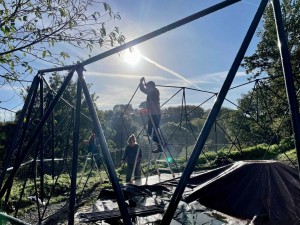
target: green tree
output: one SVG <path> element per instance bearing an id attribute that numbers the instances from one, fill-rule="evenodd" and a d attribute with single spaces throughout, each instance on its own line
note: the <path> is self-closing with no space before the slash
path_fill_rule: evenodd
<path id="1" fill-rule="evenodd" d="M 230 139 L 239 143 L 243 147 L 248 146 L 252 146 L 261 143 L 271 143 L 276 140 L 276 136 L 274 131 L 275 129 L 271 129 L 275 118 L 279 118 L 283 113 L 275 114 L 276 110 L 271 106 L 272 97 L 263 83 L 257 82 L 254 88 L 246 94 L 241 97 L 238 101 L 238 109 L 232 112 L 230 117 L 226 120 L 226 125 Z"/>
<path id="2" fill-rule="evenodd" d="M 9 143 L 10 143 L 14 133 L 15 125 L 14 123 L 10 122 L 0 122 L 0 153 L 2 156 L 6 154 L 5 153 L 8 148 Z M 0 164 L 2 165 L 3 156 L 1 158 Z"/>
<path id="3" fill-rule="evenodd" d="M 276 131 L 279 127 L 283 128 L 278 131 L 277 141 L 280 141 L 280 138 L 291 135 L 291 125 L 289 116 L 284 116 L 288 109 L 287 100 L 284 84 L 284 79 L 282 69 L 280 56 L 277 41 L 276 26 L 274 18 L 273 8 L 269 4 L 263 16 L 262 27 L 257 33 L 260 40 L 254 53 L 244 58 L 243 66 L 248 74 L 252 74 L 249 79 L 256 79 L 263 76 L 269 78 L 260 83 L 259 87 L 241 98 L 238 105 L 242 108 L 248 108 L 247 112 L 248 116 L 254 118 L 251 124 L 248 117 L 248 129 L 254 136 L 263 135 L 262 141 L 266 141 L 267 137 Z M 282 13 L 288 45 L 291 57 L 292 68 L 294 75 L 296 89 L 298 90 L 300 86 L 300 67 L 299 63 L 300 49 L 299 37 L 300 31 L 300 13 L 299 15 L 300 4 L 300 0 L 282 0 L 281 5 Z M 257 96 L 254 104 L 249 109 L 248 105 L 252 95 Z M 259 121 L 257 121 L 259 116 Z"/>
<path id="4" fill-rule="evenodd" d="M 76 48 L 93 50 L 94 46 L 105 47 L 112 46 L 118 43 L 124 43 L 125 38 L 120 32 L 118 27 L 112 27 L 107 31 L 107 24 L 111 20 L 120 19 L 120 15 L 113 12 L 107 3 L 94 0 L 80 1 L 58 0 L 44 0 L 40 1 L 36 0 L 31 1 L 25 0 L 5 0 L 0 2 L 0 49 L 1 75 L 3 83 L 21 79 L 34 71 L 33 62 L 38 63 L 47 63 L 51 65 L 59 66 L 64 65 L 64 61 L 71 56 L 68 52 L 62 51 L 55 47 L 59 47 L 59 44 L 65 44 Z"/>
<path id="5" fill-rule="evenodd" d="M 270 4 L 264 13 L 263 18 L 262 28 L 257 32 L 257 36 L 260 38 L 260 42 L 258 43 L 257 48 L 254 53 L 250 56 L 245 57 L 243 65 L 245 67 L 247 74 L 253 74 L 252 79 L 262 75 L 266 75 L 272 78 L 283 77 L 281 63 L 277 41 L 276 26 L 274 18 L 272 6 Z M 300 16 L 299 12 L 300 6 L 300 0 L 282 0 L 281 5 L 283 18 L 286 34 L 288 41 L 289 49 L 291 56 L 291 61 L 295 77 L 299 77 L 300 67 L 299 63 L 300 49 L 299 37 L 300 29 Z M 279 79 L 274 81 L 278 85 Z M 283 80 L 281 78 L 281 83 Z"/>
<path id="6" fill-rule="evenodd" d="M 283 88 L 284 82 L 280 57 L 277 41 L 276 27 L 272 8 L 271 4 L 266 10 L 263 17 L 263 22 L 261 30 L 258 31 L 257 35 L 261 39 L 257 46 L 257 48 L 254 53 L 250 56 L 245 57 L 243 65 L 247 73 L 252 75 L 249 79 L 254 79 L 260 76 L 266 76 L 270 78 L 265 84 L 265 89 L 270 89 L 276 95 L 272 102 L 277 106 L 279 110 L 284 111 L 286 98 L 281 98 L 278 96 L 286 96 L 285 88 Z M 300 0 L 285 0 L 281 2 L 283 19 L 291 58 L 292 67 L 296 83 L 295 84 L 297 89 L 299 88 L 300 64 L 299 66 L 300 46 L 299 40 L 300 26 L 300 16 L 299 12 L 300 4 Z"/>

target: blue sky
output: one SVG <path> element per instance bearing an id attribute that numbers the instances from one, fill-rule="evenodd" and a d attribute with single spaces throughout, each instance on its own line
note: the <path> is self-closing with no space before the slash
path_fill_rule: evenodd
<path id="1" fill-rule="evenodd" d="M 131 65 L 124 61 L 124 53 L 114 55 L 87 66 L 84 74 L 87 82 L 93 84 L 92 89 L 99 97 L 97 104 L 99 109 L 110 109 L 117 104 L 127 104 L 138 86 L 140 78 L 144 76 L 147 81 L 152 80 L 158 85 L 166 85 L 196 88 L 211 92 L 218 92 L 236 55 L 259 5 L 260 0 L 243 0 L 235 4 L 168 32 L 134 47 L 143 56 L 137 64 Z M 136 1 L 130 0 L 114 0 L 108 1 L 113 11 L 121 13 L 121 21 L 110 22 L 108 26 L 118 26 L 128 41 L 132 40 L 167 25 L 223 1 L 217 0 L 199 0 L 189 1 L 177 0 L 169 1 L 153 0 L 149 1 L 143 0 Z M 186 91 L 186 104 L 199 105 L 212 95 L 201 92 L 193 91 Z M 229 92 L 227 98 L 234 101 L 249 90 L 254 84 L 250 84 L 233 90 Z M 161 94 L 161 104 L 167 101 L 179 89 L 173 88 L 159 87 Z M 247 77 L 244 73 L 244 69 L 240 68 L 232 86 L 240 85 L 247 82 Z M 138 90 L 132 101 L 133 106 L 137 107 L 139 103 L 145 100 L 145 96 Z M 72 55 L 87 59 L 88 52 L 68 48 Z M 181 105 L 182 94 L 180 93 L 167 103 L 166 106 Z M 255 50 L 258 39 L 254 39 L 251 43 L 246 55 L 250 55 Z M 9 97 L 9 87 L 2 87 L 0 91 L 0 98 Z M 21 101 L 15 98 L 9 107 L 16 109 L 22 106 Z M 0 120 L 10 119 L 11 115 L 6 111 L 6 115 L 0 114 Z M 92 56 L 103 52 L 106 49 L 96 49 L 91 54 Z M 202 106 L 209 109 L 213 103 L 213 99 Z M 42 64 L 39 69 L 51 68 L 51 65 Z M 235 107 L 226 102 L 224 106 Z M 0 106 L 5 107 L 4 101 Z"/>

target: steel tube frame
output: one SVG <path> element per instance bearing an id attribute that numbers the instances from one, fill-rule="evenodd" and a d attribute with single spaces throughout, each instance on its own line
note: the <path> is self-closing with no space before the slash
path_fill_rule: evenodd
<path id="1" fill-rule="evenodd" d="M 286 89 L 287 97 L 289 104 L 290 114 L 292 126 L 294 133 L 294 141 L 296 149 L 298 166 L 299 176 L 300 179 L 300 121 L 299 108 L 298 101 L 294 85 L 294 81 L 291 62 L 290 57 L 289 49 L 288 48 L 288 44 L 284 28 L 281 10 L 280 3 L 278 0 L 272 0 L 272 3 L 276 25 L 279 49 L 281 57 L 282 68 L 285 81 L 285 85 Z"/>
<path id="2" fill-rule="evenodd" d="M 160 224 L 170 224 L 179 202 L 180 201 L 188 180 L 194 169 L 196 163 L 201 153 L 211 129 L 216 119 L 225 98 L 228 91 L 229 90 L 236 73 L 242 61 L 244 56 L 253 36 L 261 18 L 263 14 L 265 8 L 269 0 L 262 0 L 260 5 L 250 26 L 234 61 L 223 84 L 215 102 L 209 115 L 198 138 L 186 167 L 182 175 L 171 199 L 167 209 Z"/>
<path id="3" fill-rule="evenodd" d="M 43 151 L 44 143 L 44 130 L 42 126 L 41 131 L 39 136 L 40 146 L 40 198 L 43 203 L 44 195 L 44 149 Z M 44 115 L 44 96 L 43 80 L 44 79 L 40 78 L 40 83 L 39 81 L 40 87 L 40 121 L 41 121 Z"/>
<path id="4" fill-rule="evenodd" d="M 42 76 L 44 83 L 45 85 L 46 83 L 46 85 L 52 93 L 53 94 L 57 94 L 51 87 L 48 83 L 46 79 L 45 80 L 44 76 Z M 75 109 L 75 107 L 65 99 L 62 97 L 61 96 L 61 100 L 71 108 Z M 85 117 L 87 119 L 91 121 L 91 119 L 86 115 L 82 113 L 80 114 Z M 72 69 L 76 69 L 76 66 L 73 66 Z"/>
<path id="5" fill-rule="evenodd" d="M 81 98 L 82 90 L 81 83 L 78 78 L 77 81 L 77 91 L 76 100 L 75 119 L 73 137 L 73 149 L 72 166 L 71 187 L 70 199 L 69 204 L 69 218 L 68 223 L 69 225 L 73 225 L 74 223 L 74 219 L 76 200 L 76 190 L 78 162 L 78 154 L 79 136 L 80 126 L 81 106 Z M 78 74 L 82 74 L 82 67 L 78 67 L 77 72 Z"/>
<path id="6" fill-rule="evenodd" d="M 122 45 L 98 55 L 90 58 L 82 63 L 83 66 L 87 65 L 114 54 L 126 49 L 134 46 L 138 44 L 146 41 L 162 34 L 174 29 L 178 27 L 186 24 L 199 18 L 207 15 L 223 8 L 242 0 L 225 0 L 225 1 L 210 7 L 206 9 L 191 15 L 173 23 L 154 31 Z"/>
<path id="7" fill-rule="evenodd" d="M 20 153 L 23 146 L 25 137 L 31 118 L 31 116 L 36 97 L 37 97 L 38 85 L 39 80 L 38 82 L 39 76 L 37 79 L 37 83 L 34 88 L 33 91 L 32 96 L 30 99 L 29 105 L 27 109 L 28 110 L 26 115 L 23 120 L 22 122 L 24 123 L 21 128 L 20 126 L 21 132 L 21 134 L 19 134 L 18 130 L 17 130 L 15 135 L 19 138 L 16 139 L 16 143 L 14 143 L 14 149 L 12 149 L 12 153 L 16 150 L 15 154 L 16 158 L 13 166 L 15 166 L 20 160 Z M 7 187 L 6 190 L 7 190 L 5 198 L 5 204 L 7 204 L 12 187 L 13 181 L 12 179 L 10 182 L 6 182 Z M 0 194 L 0 199 L 5 194 L 5 190 L 3 193 L 1 189 Z"/>
<path id="8" fill-rule="evenodd" d="M 62 84 L 62 85 L 54 99 L 51 103 L 44 115 L 44 116 L 38 125 L 32 136 L 28 142 L 28 143 L 22 152 L 17 163 L 14 166 L 10 174 L 5 183 L 0 191 L 0 200 L 4 194 L 6 190 L 13 181 L 13 179 L 19 168 L 22 163 L 22 160 L 25 158 L 36 139 L 38 137 L 42 127 L 44 126 L 46 122 L 54 108 L 72 77 L 75 69 L 74 69 L 69 72 L 69 73 Z"/>
<path id="9" fill-rule="evenodd" d="M 94 126 L 94 130 L 98 141 L 100 145 L 103 157 L 106 164 L 109 176 L 109 178 L 112 184 L 112 186 L 115 192 L 121 215 L 122 215 L 123 221 L 125 225 L 132 225 L 132 223 L 128 212 L 127 207 L 123 193 L 119 184 L 119 180 L 115 171 L 115 169 L 113 163 L 103 131 L 101 124 L 98 117 L 91 97 L 88 88 L 84 79 L 83 76 L 82 72 L 78 74 L 79 80 L 81 84 L 83 91 L 92 119 Z M 99 148 L 99 154 L 101 153 Z"/>
<path id="10" fill-rule="evenodd" d="M 55 150 L 55 145 L 54 134 L 55 136 L 54 127 L 54 110 L 52 110 L 50 117 L 50 129 L 49 129 L 51 132 L 51 150 L 52 164 L 51 162 L 52 168 L 52 178 L 54 181 L 55 173 L 55 155 L 54 148 Z M 54 101 L 53 100 L 53 96 L 51 92 L 50 98 L 50 102 Z"/>
<path id="11" fill-rule="evenodd" d="M 112 55 L 141 43 L 165 33 L 178 27 L 184 25 L 202 17 L 226 7 L 242 0 L 226 0 L 222 2 L 203 10 L 182 19 L 149 33 L 133 40 L 126 43 L 122 45 L 109 50 L 105 52 L 90 58 L 81 63 L 82 67 Z M 39 70 L 39 73 L 53 72 L 65 70 L 69 70 L 75 67 L 75 65 L 71 66 L 67 66 L 49 69 L 41 70 Z"/>
<path id="12" fill-rule="evenodd" d="M 58 72 L 66 70 L 68 71 L 69 70 L 75 69 L 73 68 L 77 66 L 75 65 L 68 65 L 68 66 L 53 68 L 46 69 L 42 70 L 39 70 L 38 73 L 41 74 L 52 72 Z"/>
<path id="13" fill-rule="evenodd" d="M 18 141 L 19 135 L 17 135 L 18 131 L 21 130 L 22 124 L 23 126 L 25 116 L 32 97 L 35 89 L 37 88 L 38 82 L 38 75 L 36 75 L 33 80 L 32 84 L 30 88 L 23 107 L 18 121 L 17 125 L 15 129 L 15 134 L 10 146 L 9 147 L 7 155 L 5 156 L 3 169 L 0 178 L 0 188 L 1 190 L 2 186 L 9 164 L 11 161 L 12 156 L 15 149 Z"/>

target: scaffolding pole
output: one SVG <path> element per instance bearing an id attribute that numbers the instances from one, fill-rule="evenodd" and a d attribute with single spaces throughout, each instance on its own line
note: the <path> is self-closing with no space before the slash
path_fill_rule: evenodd
<path id="1" fill-rule="evenodd" d="M 285 80 L 285 83 L 290 112 L 291 122 L 292 122 L 292 126 L 294 133 L 294 139 L 296 150 L 298 163 L 299 179 L 300 177 L 300 167 L 299 169 L 300 161 L 300 121 L 298 101 L 294 85 L 294 81 L 291 62 L 290 55 L 288 47 L 288 44 L 284 28 L 281 10 L 280 6 L 280 2 L 277 0 L 272 0 L 272 3 L 276 25 L 279 49 L 281 57 L 282 68 Z"/>
<path id="2" fill-rule="evenodd" d="M 187 182 L 191 175 L 194 169 L 196 163 L 201 153 L 211 129 L 216 119 L 222 105 L 238 69 L 242 60 L 250 43 L 268 2 L 268 0 L 263 0 L 260 5 L 250 26 L 245 37 L 237 55 L 231 67 L 220 91 L 209 115 L 198 138 L 191 155 L 186 167 L 182 175 L 176 188 L 161 222 L 161 224 L 170 224 L 179 202 L 185 189 Z"/>

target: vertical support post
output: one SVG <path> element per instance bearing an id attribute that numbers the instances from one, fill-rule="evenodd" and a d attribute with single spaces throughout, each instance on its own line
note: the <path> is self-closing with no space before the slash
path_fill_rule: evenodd
<path id="1" fill-rule="evenodd" d="M 269 0 L 262 0 L 260 5 L 250 26 L 234 61 L 223 84 L 215 102 L 209 115 L 198 138 L 186 167 L 182 175 L 171 199 L 167 209 L 162 220 L 160 224 L 170 224 L 173 216 L 186 186 L 188 180 L 194 169 L 196 163 L 201 153 L 206 141 L 210 131 L 215 121 L 229 89 L 246 51 L 254 34 L 266 6 Z"/>
<path id="2" fill-rule="evenodd" d="M 55 136 L 54 131 L 54 109 L 51 113 L 50 123 L 51 139 L 51 157 L 52 161 L 51 162 L 52 174 L 52 178 L 54 181 L 55 173 L 55 153 L 54 148 L 55 150 L 55 145 L 54 140 L 55 142 L 54 134 Z M 53 96 L 51 92 L 50 98 L 50 102 L 54 101 L 53 100 Z"/>
<path id="3" fill-rule="evenodd" d="M 70 199 L 69 210 L 69 218 L 68 223 L 69 225 L 73 225 L 74 223 L 74 219 L 76 200 L 76 183 L 77 179 L 78 159 L 78 154 L 79 134 L 80 125 L 81 105 L 81 98 L 82 90 L 81 83 L 78 77 L 77 84 L 76 107 L 75 112 L 75 119 L 73 137 L 73 149 L 72 166 L 71 187 Z M 82 67 L 80 67 L 76 69 L 78 74 L 82 74 Z"/>
<path id="4" fill-rule="evenodd" d="M 187 130 L 188 127 L 187 111 L 186 98 L 186 90 L 187 89 L 183 88 L 183 97 L 184 111 L 184 115 L 186 127 Z M 187 148 L 188 142 L 188 132 L 186 132 L 186 143 L 185 147 L 186 157 L 186 161 L 188 161 L 188 146 Z"/>
<path id="5" fill-rule="evenodd" d="M 101 148 L 104 160 L 106 164 L 110 180 L 116 196 L 120 211 L 121 214 L 123 219 L 123 223 L 126 225 L 132 225 L 132 223 L 128 212 L 127 207 L 123 193 L 121 189 L 117 175 L 115 171 L 113 163 L 103 131 L 93 103 L 87 86 L 85 80 L 84 80 L 82 72 L 78 73 L 79 79 L 81 83 L 84 94 L 94 126 L 96 136 Z"/>
<path id="6" fill-rule="evenodd" d="M 44 134 L 43 132 L 44 130 L 42 126 L 40 133 L 39 139 L 40 143 L 40 198 L 43 203 L 44 196 L 43 191 L 44 193 L 44 149 L 43 151 L 44 143 Z M 40 121 L 41 121 L 44 115 L 44 102 L 43 91 L 44 93 L 43 86 L 43 79 L 40 78 L 40 116 Z"/>
<path id="7" fill-rule="evenodd" d="M 294 140 L 296 149 L 298 165 L 299 176 L 300 178 L 300 123 L 299 108 L 298 101 L 294 85 L 294 81 L 290 56 L 287 39 L 285 33 L 280 5 L 280 2 L 277 0 L 272 0 L 272 4 L 274 12 L 274 15 L 276 23 L 278 42 L 281 59 L 282 67 L 285 80 L 285 84 L 290 111 L 290 115 L 292 123 L 292 127 L 294 132 Z"/>
<path id="8" fill-rule="evenodd" d="M 215 150 L 217 154 L 218 151 L 218 142 L 217 127 L 217 123 L 216 120 L 214 124 L 215 134 Z"/>

